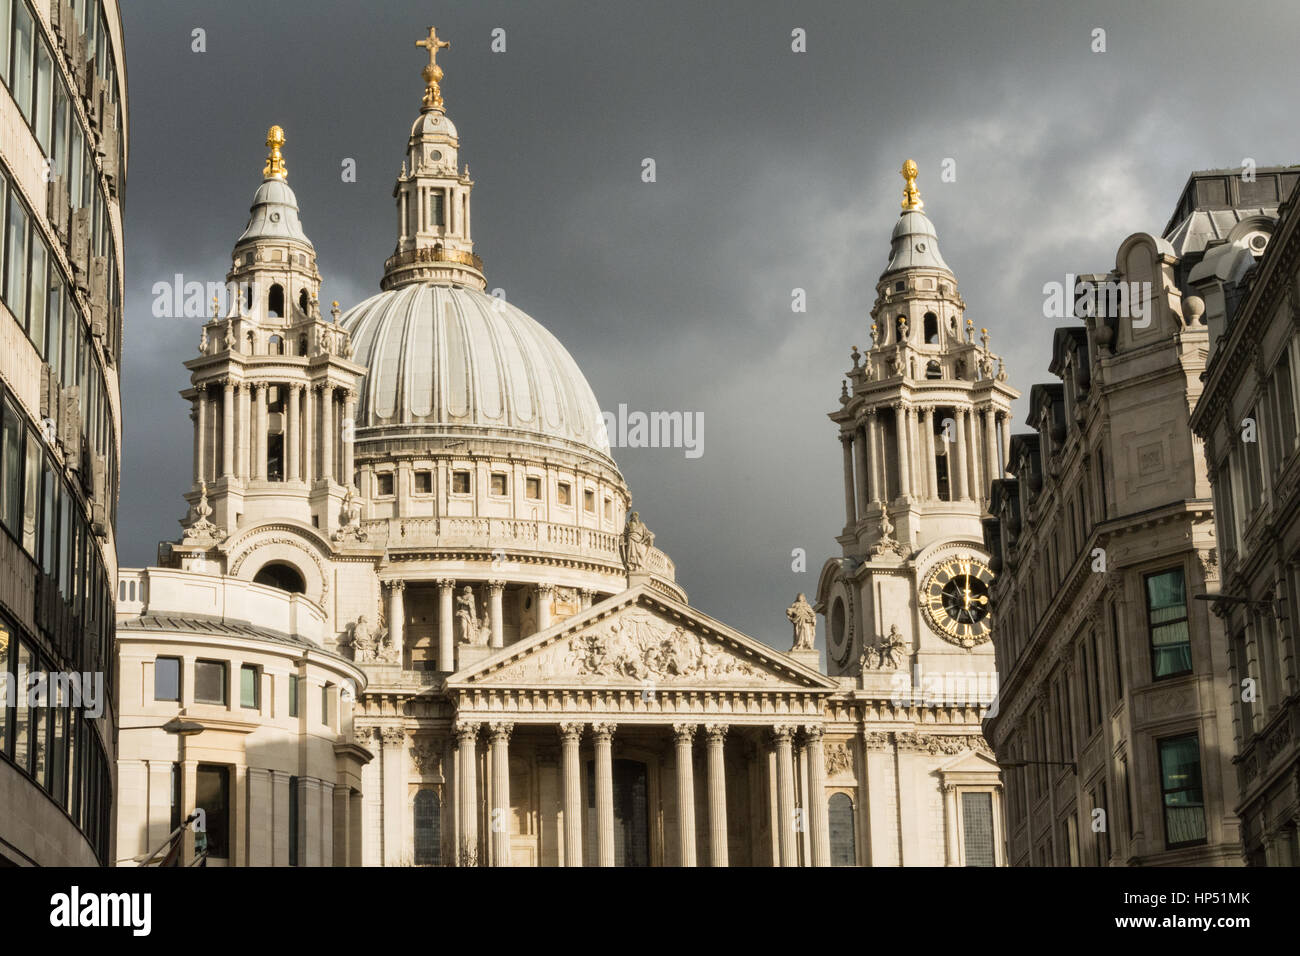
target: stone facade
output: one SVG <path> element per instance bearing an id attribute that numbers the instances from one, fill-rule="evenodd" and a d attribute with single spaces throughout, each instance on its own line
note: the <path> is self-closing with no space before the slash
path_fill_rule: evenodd
<path id="1" fill-rule="evenodd" d="M 915 394 L 976 420 L 965 442 L 960 495 L 925 495 L 923 468 L 890 505 L 901 530 L 870 568 L 906 588 L 869 613 L 885 626 L 866 678 L 835 663 L 830 677 L 818 670 L 813 607 L 803 598 L 790 607 L 794 646 L 785 654 L 693 608 L 612 459 L 595 398 L 572 357 L 548 331 L 513 305 L 485 293 L 484 265 L 472 251 L 472 182 L 440 93 L 436 35 L 430 34 L 425 96 L 396 181 L 397 243 L 375 296 L 326 321 L 315 304 L 320 278 L 287 176 L 278 127 L 246 231 L 236 243 L 231 278 L 249 286 L 204 324 L 185 397 L 193 403 L 194 472 L 183 539 L 162 547 L 161 564 L 135 576 L 198 596 L 205 587 L 258 595 L 259 609 L 236 616 L 263 636 L 256 646 L 199 620 L 178 635 L 137 605 L 119 603 L 124 669 L 144 692 L 139 719 L 158 720 L 169 707 L 145 701 L 151 659 L 184 656 L 263 668 L 273 689 L 288 666 L 270 642 L 287 633 L 322 681 L 356 671 L 356 700 L 337 724 L 331 765 L 322 728 L 295 726 L 272 704 L 194 716 L 187 699 L 169 705 L 207 728 L 184 744 L 152 738 L 153 751 L 123 755 L 134 786 L 122 833 L 141 831 L 158 811 L 148 761 L 182 764 L 182 806 L 196 791 L 187 776 L 225 747 L 237 815 L 267 805 L 256 774 L 290 774 L 348 794 L 347 839 L 336 822 L 332 850 L 308 851 L 307 863 L 378 865 L 866 865 L 1002 863 L 1000 780 L 979 726 L 984 706 L 974 697 L 930 699 L 910 687 L 915 664 L 962 673 L 991 658 L 982 633 L 927 631 L 906 603 L 939 564 L 981 556 L 979 481 L 997 466 L 997 416 L 1015 395 L 994 372 L 995 357 L 960 324 L 956 291 L 935 288 L 936 269 L 921 268 L 905 295 L 881 287 L 890 312 L 903 301 L 943 312 L 943 345 L 885 343 L 873 362 L 893 356 L 909 369 L 873 378 L 915 423 Z M 845 532 L 854 558 L 881 544 L 879 504 L 871 520 Z M 272 791 L 273 847 L 290 812 L 312 810 Z M 916 379 L 918 360 L 944 366 L 940 379 Z M 294 741 L 320 753 L 303 764 L 290 756 Z M 266 860 L 251 843 L 228 862 Z M 918 432 L 905 445 L 921 461 Z M 272 587 L 293 596 L 268 605 Z"/>
<path id="2" fill-rule="evenodd" d="M 1252 234 L 1228 236 L 1216 246 L 1213 268 L 1202 268 L 1190 278 L 1207 305 L 1212 341 L 1205 385 L 1191 422 L 1204 447 L 1216 507 L 1218 599 L 1212 606 L 1228 636 L 1230 679 L 1224 718 L 1235 742 L 1234 801 L 1245 860 L 1249 865 L 1300 866 L 1300 687 L 1294 619 L 1300 603 L 1300 522 L 1296 515 L 1300 472 L 1295 398 L 1300 391 L 1300 247 L 1294 203 L 1295 172 L 1277 172 L 1262 178 L 1276 199 L 1288 196 L 1277 223 L 1262 222 Z"/>
<path id="3" fill-rule="evenodd" d="M 111 0 L 13 0 L 0 5 L 4 82 L 0 89 L 0 255 L 5 281 L 0 313 L 0 673 L 5 674 L 0 720 L 0 865 L 91 866 L 111 862 L 116 712 L 113 697 L 112 583 L 117 573 L 116 522 L 120 454 L 123 245 L 121 198 L 127 158 L 126 82 L 119 4 Z M 27 678 L 39 674 L 50 675 L 29 687 Z"/>
<path id="4" fill-rule="evenodd" d="M 1015 865 L 1230 865 L 1239 861 L 1230 698 L 1223 677 L 1229 666 L 1222 624 L 1198 598 L 1218 586 L 1217 543 L 1202 447 L 1189 428 L 1190 412 L 1200 393 L 1210 333 L 1205 307 L 1186 282 L 1224 236 L 1254 236 L 1271 223 L 1269 208 L 1209 205 L 1202 178 L 1193 177 L 1164 236 L 1137 233 L 1120 244 L 1111 273 L 1072 276 L 1066 286 L 1078 324 L 1057 330 L 1050 369 L 1060 382 L 1032 388 L 1026 422 L 1034 431 L 1012 437 L 1008 478 L 994 483 L 985 531 L 998 579 L 993 590 L 1003 618 L 994 638 L 1002 684 L 998 711 L 986 723 L 986 732 L 1008 774 L 1008 854 Z"/>

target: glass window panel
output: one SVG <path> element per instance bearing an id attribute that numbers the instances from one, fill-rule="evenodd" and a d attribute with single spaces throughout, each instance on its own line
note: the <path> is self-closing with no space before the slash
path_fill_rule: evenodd
<path id="1" fill-rule="evenodd" d="M 38 518 L 40 511 L 40 479 L 44 457 L 40 442 L 34 431 L 29 430 L 27 434 L 22 541 L 23 547 L 34 560 L 38 556 Z"/>
<path id="2" fill-rule="evenodd" d="M 28 264 L 27 247 L 27 217 L 26 212 L 16 192 L 11 189 L 9 195 L 6 243 L 6 277 L 4 293 L 6 304 L 20 324 L 24 324 L 26 315 L 26 285 Z"/>
<path id="3" fill-rule="evenodd" d="M 256 709 L 258 705 L 258 670 L 255 666 L 243 665 L 240 672 L 241 684 L 241 707 Z"/>
<path id="4" fill-rule="evenodd" d="M 171 657 L 158 657 L 155 661 L 154 675 L 155 679 L 154 699 L 161 701 L 180 701 L 180 659 Z"/>
<path id="5" fill-rule="evenodd" d="M 51 156 L 51 129 L 53 86 L 53 65 L 50 53 L 43 40 L 37 44 L 36 56 L 37 70 L 34 103 L 35 107 L 33 124 L 37 140 L 46 156 Z"/>
<path id="6" fill-rule="evenodd" d="M 1194 735 L 1160 741 L 1159 750 L 1167 845 L 1173 846 L 1204 841 L 1206 835 L 1198 737 Z"/>
<path id="7" fill-rule="evenodd" d="M 60 481 L 56 485 L 59 502 L 59 591 L 65 600 L 69 598 L 71 593 L 69 587 L 71 572 L 72 550 L 72 529 L 71 498 Z"/>
<path id="8" fill-rule="evenodd" d="M 417 792 L 414 803 L 414 865 L 419 866 L 437 866 L 440 862 L 441 834 L 440 822 L 440 808 L 437 792 L 425 789 Z"/>
<path id="9" fill-rule="evenodd" d="M 33 235 L 30 263 L 30 273 L 27 324 L 28 337 L 43 359 L 46 330 L 46 319 L 48 303 L 47 281 L 49 274 L 49 256 L 44 242 L 37 236 Z"/>
<path id="10" fill-rule="evenodd" d="M 5 85 L 9 85 L 9 71 L 11 44 L 12 6 L 12 0 L 0 0 L 0 79 Z"/>
<path id="11" fill-rule="evenodd" d="M 66 805 L 66 790 L 67 726 L 70 701 L 61 693 L 58 706 L 51 711 L 51 747 L 48 762 L 50 769 L 49 777 L 50 781 L 49 790 L 61 807 Z"/>
<path id="12" fill-rule="evenodd" d="M 963 834 L 966 866 L 995 866 L 993 835 L 992 794 L 985 792 L 962 792 Z"/>
<path id="13" fill-rule="evenodd" d="M 32 58 L 33 50 L 34 24 L 26 3 L 17 1 L 14 10 L 15 16 L 12 43 L 12 55 L 10 72 L 11 80 L 11 92 L 20 109 L 25 117 L 30 117 L 31 109 L 33 66 Z"/>
<path id="14" fill-rule="evenodd" d="M 195 804 L 205 810 L 208 854 L 214 858 L 223 859 L 229 857 L 229 821 L 228 817 L 229 799 L 229 768 L 199 764 L 196 771 L 195 786 Z"/>
<path id="15" fill-rule="evenodd" d="M 11 705 L 16 705 L 18 689 L 16 685 L 15 671 L 11 661 L 16 653 L 14 632 L 0 619 L 0 686 L 5 691 L 0 697 L 0 753 L 9 753 L 9 733 L 11 721 Z"/>
<path id="16" fill-rule="evenodd" d="M 52 165 L 55 172 L 61 178 L 66 177 L 67 165 L 68 136 L 67 129 L 69 106 L 69 97 L 61 75 L 56 74 L 53 93 L 52 135 L 51 152 Z M 61 187 L 66 190 L 66 183 L 61 183 Z"/>
<path id="17" fill-rule="evenodd" d="M 9 402 L 5 401 L 3 409 L 3 422 L 0 428 L 0 521 L 15 536 L 21 535 L 21 511 L 22 477 L 24 450 L 24 432 L 20 418 Z"/>
<path id="18" fill-rule="evenodd" d="M 195 663 L 194 693 L 196 702 L 225 705 L 226 701 L 226 671 L 225 664 L 221 662 L 199 661 Z"/>
<path id="19" fill-rule="evenodd" d="M 14 715 L 15 721 L 15 744 L 13 750 L 14 763 L 25 770 L 28 766 L 31 748 L 30 735 L 31 715 L 27 703 L 27 675 L 33 670 L 33 657 L 29 648 L 21 640 L 18 644 L 17 663 L 15 671 L 17 697 Z"/>
<path id="20" fill-rule="evenodd" d="M 43 483 L 41 533 L 41 565 L 46 576 L 54 573 L 57 554 L 56 540 L 57 522 L 55 487 L 55 476 L 47 456 L 42 462 Z"/>
<path id="21" fill-rule="evenodd" d="M 853 800 L 845 793 L 835 793 L 829 798 L 828 809 L 828 823 L 832 866 L 856 866 L 856 858 Z"/>
<path id="22" fill-rule="evenodd" d="M 51 268 L 46 317 L 47 331 L 44 352 L 46 361 L 50 366 L 55 376 L 59 377 L 60 365 L 60 358 L 62 351 L 64 301 L 66 294 L 65 284 L 61 275 L 56 268 Z"/>
<path id="23" fill-rule="evenodd" d="M 298 702 L 299 680 L 297 675 L 289 675 L 289 698 L 288 702 L 289 716 L 294 717 L 298 716 L 299 707 Z"/>

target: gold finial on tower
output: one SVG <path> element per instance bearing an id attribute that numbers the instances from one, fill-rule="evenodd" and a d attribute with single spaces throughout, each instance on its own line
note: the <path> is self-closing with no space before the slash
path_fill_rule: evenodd
<path id="1" fill-rule="evenodd" d="M 280 148 L 286 141 L 283 129 L 276 124 L 269 128 L 265 145 L 271 149 L 263 171 L 264 178 L 275 178 L 283 180 L 287 178 L 287 169 L 284 163 Z"/>
<path id="2" fill-rule="evenodd" d="M 900 172 L 906 181 L 906 187 L 904 191 L 904 198 L 901 205 L 904 210 L 922 210 L 924 205 L 916 184 L 916 180 L 919 170 L 914 160 L 907 158 Z"/>
<path id="3" fill-rule="evenodd" d="M 449 41 L 442 40 L 437 36 L 436 27 L 430 25 L 428 38 L 415 41 L 415 45 L 427 49 L 429 56 L 429 63 L 422 69 L 421 74 L 426 83 L 426 88 L 422 101 L 424 109 L 433 109 L 442 110 L 443 104 L 439 83 L 445 73 L 436 63 L 436 57 L 439 49 L 449 48 Z"/>

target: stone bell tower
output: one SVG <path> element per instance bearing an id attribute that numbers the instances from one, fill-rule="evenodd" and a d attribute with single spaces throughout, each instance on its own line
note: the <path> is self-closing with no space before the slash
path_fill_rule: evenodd
<path id="1" fill-rule="evenodd" d="M 852 366 L 842 383 L 838 409 L 828 416 L 838 425 L 844 472 L 845 526 L 837 538 L 842 554 L 826 563 L 819 584 L 817 608 L 826 618 L 828 672 L 882 678 L 905 672 L 923 655 L 944 668 L 967 669 L 972 655 L 993 656 L 987 633 L 996 616 L 987 603 L 981 525 L 991 481 L 1002 476 L 1010 424 L 1010 404 L 1019 394 L 1007 384 L 1000 357 L 990 351 L 988 329 L 976 336 L 955 276 L 941 254 L 934 225 L 925 214 L 916 181 L 917 165 L 909 159 L 901 171 L 906 181 L 901 213 L 892 231 L 889 261 L 876 284 L 868 350 L 851 349 Z"/>
<path id="2" fill-rule="evenodd" d="M 230 299 L 223 315 L 215 298 L 213 315 L 202 327 L 198 356 L 184 363 L 191 372 L 191 387 L 180 394 L 192 403 L 194 478 L 185 498 L 189 506 L 184 540 L 170 548 L 183 564 L 221 562 L 219 544 L 238 532 L 264 523 L 291 522 L 329 536 L 350 523 L 353 506 L 352 421 L 358 382 L 365 368 L 353 362 L 350 335 L 338 322 L 340 311 L 335 302 L 329 320 L 322 316 L 318 299 L 321 278 L 313 245 L 304 232 L 281 150 L 286 140 L 282 128 L 273 125 L 266 140 L 269 153 L 246 227 L 236 242 L 227 282 Z"/>

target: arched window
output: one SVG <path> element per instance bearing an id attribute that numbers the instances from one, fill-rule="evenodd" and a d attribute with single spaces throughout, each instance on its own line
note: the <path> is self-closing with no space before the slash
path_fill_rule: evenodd
<path id="1" fill-rule="evenodd" d="M 268 297 L 268 316 L 273 317 L 283 317 L 284 311 L 284 289 L 279 283 L 272 285 Z"/>
<path id="2" fill-rule="evenodd" d="M 422 789 L 415 795 L 414 806 L 414 865 L 419 866 L 438 866 L 441 861 L 441 837 L 440 802 L 437 793 L 431 789 Z"/>
<path id="3" fill-rule="evenodd" d="M 268 341 L 268 354 L 279 355 L 284 355 L 284 346 L 283 339 L 278 335 L 272 335 Z"/>
<path id="4" fill-rule="evenodd" d="M 254 583 L 271 586 L 292 593 L 304 593 L 306 589 L 302 574 L 294 567 L 285 563 L 276 562 L 267 565 L 260 569 L 254 577 Z"/>
<path id="5" fill-rule="evenodd" d="M 308 343 L 307 336 L 304 334 L 299 336 L 298 345 L 298 354 L 304 356 L 308 355 Z"/>
<path id="6" fill-rule="evenodd" d="M 938 344 L 939 340 L 938 333 L 938 329 L 939 325 L 937 316 L 932 312 L 927 312 L 924 317 L 924 339 L 927 344 Z"/>
<path id="7" fill-rule="evenodd" d="M 248 354 L 255 354 L 255 340 L 253 331 L 249 331 L 246 337 Z"/>
<path id="8" fill-rule="evenodd" d="M 308 310 L 309 300 L 307 291 L 304 288 L 300 293 L 298 301 L 300 310 L 305 314 Z"/>
<path id="9" fill-rule="evenodd" d="M 857 866 L 855 838 L 853 800 L 846 794 L 841 792 L 830 795 L 828 806 L 828 825 L 830 840 L 831 866 Z"/>
<path id="10" fill-rule="evenodd" d="M 936 360 L 931 360 L 927 363 L 926 370 L 926 378 L 933 380 L 942 379 L 942 371 L 940 363 Z"/>

